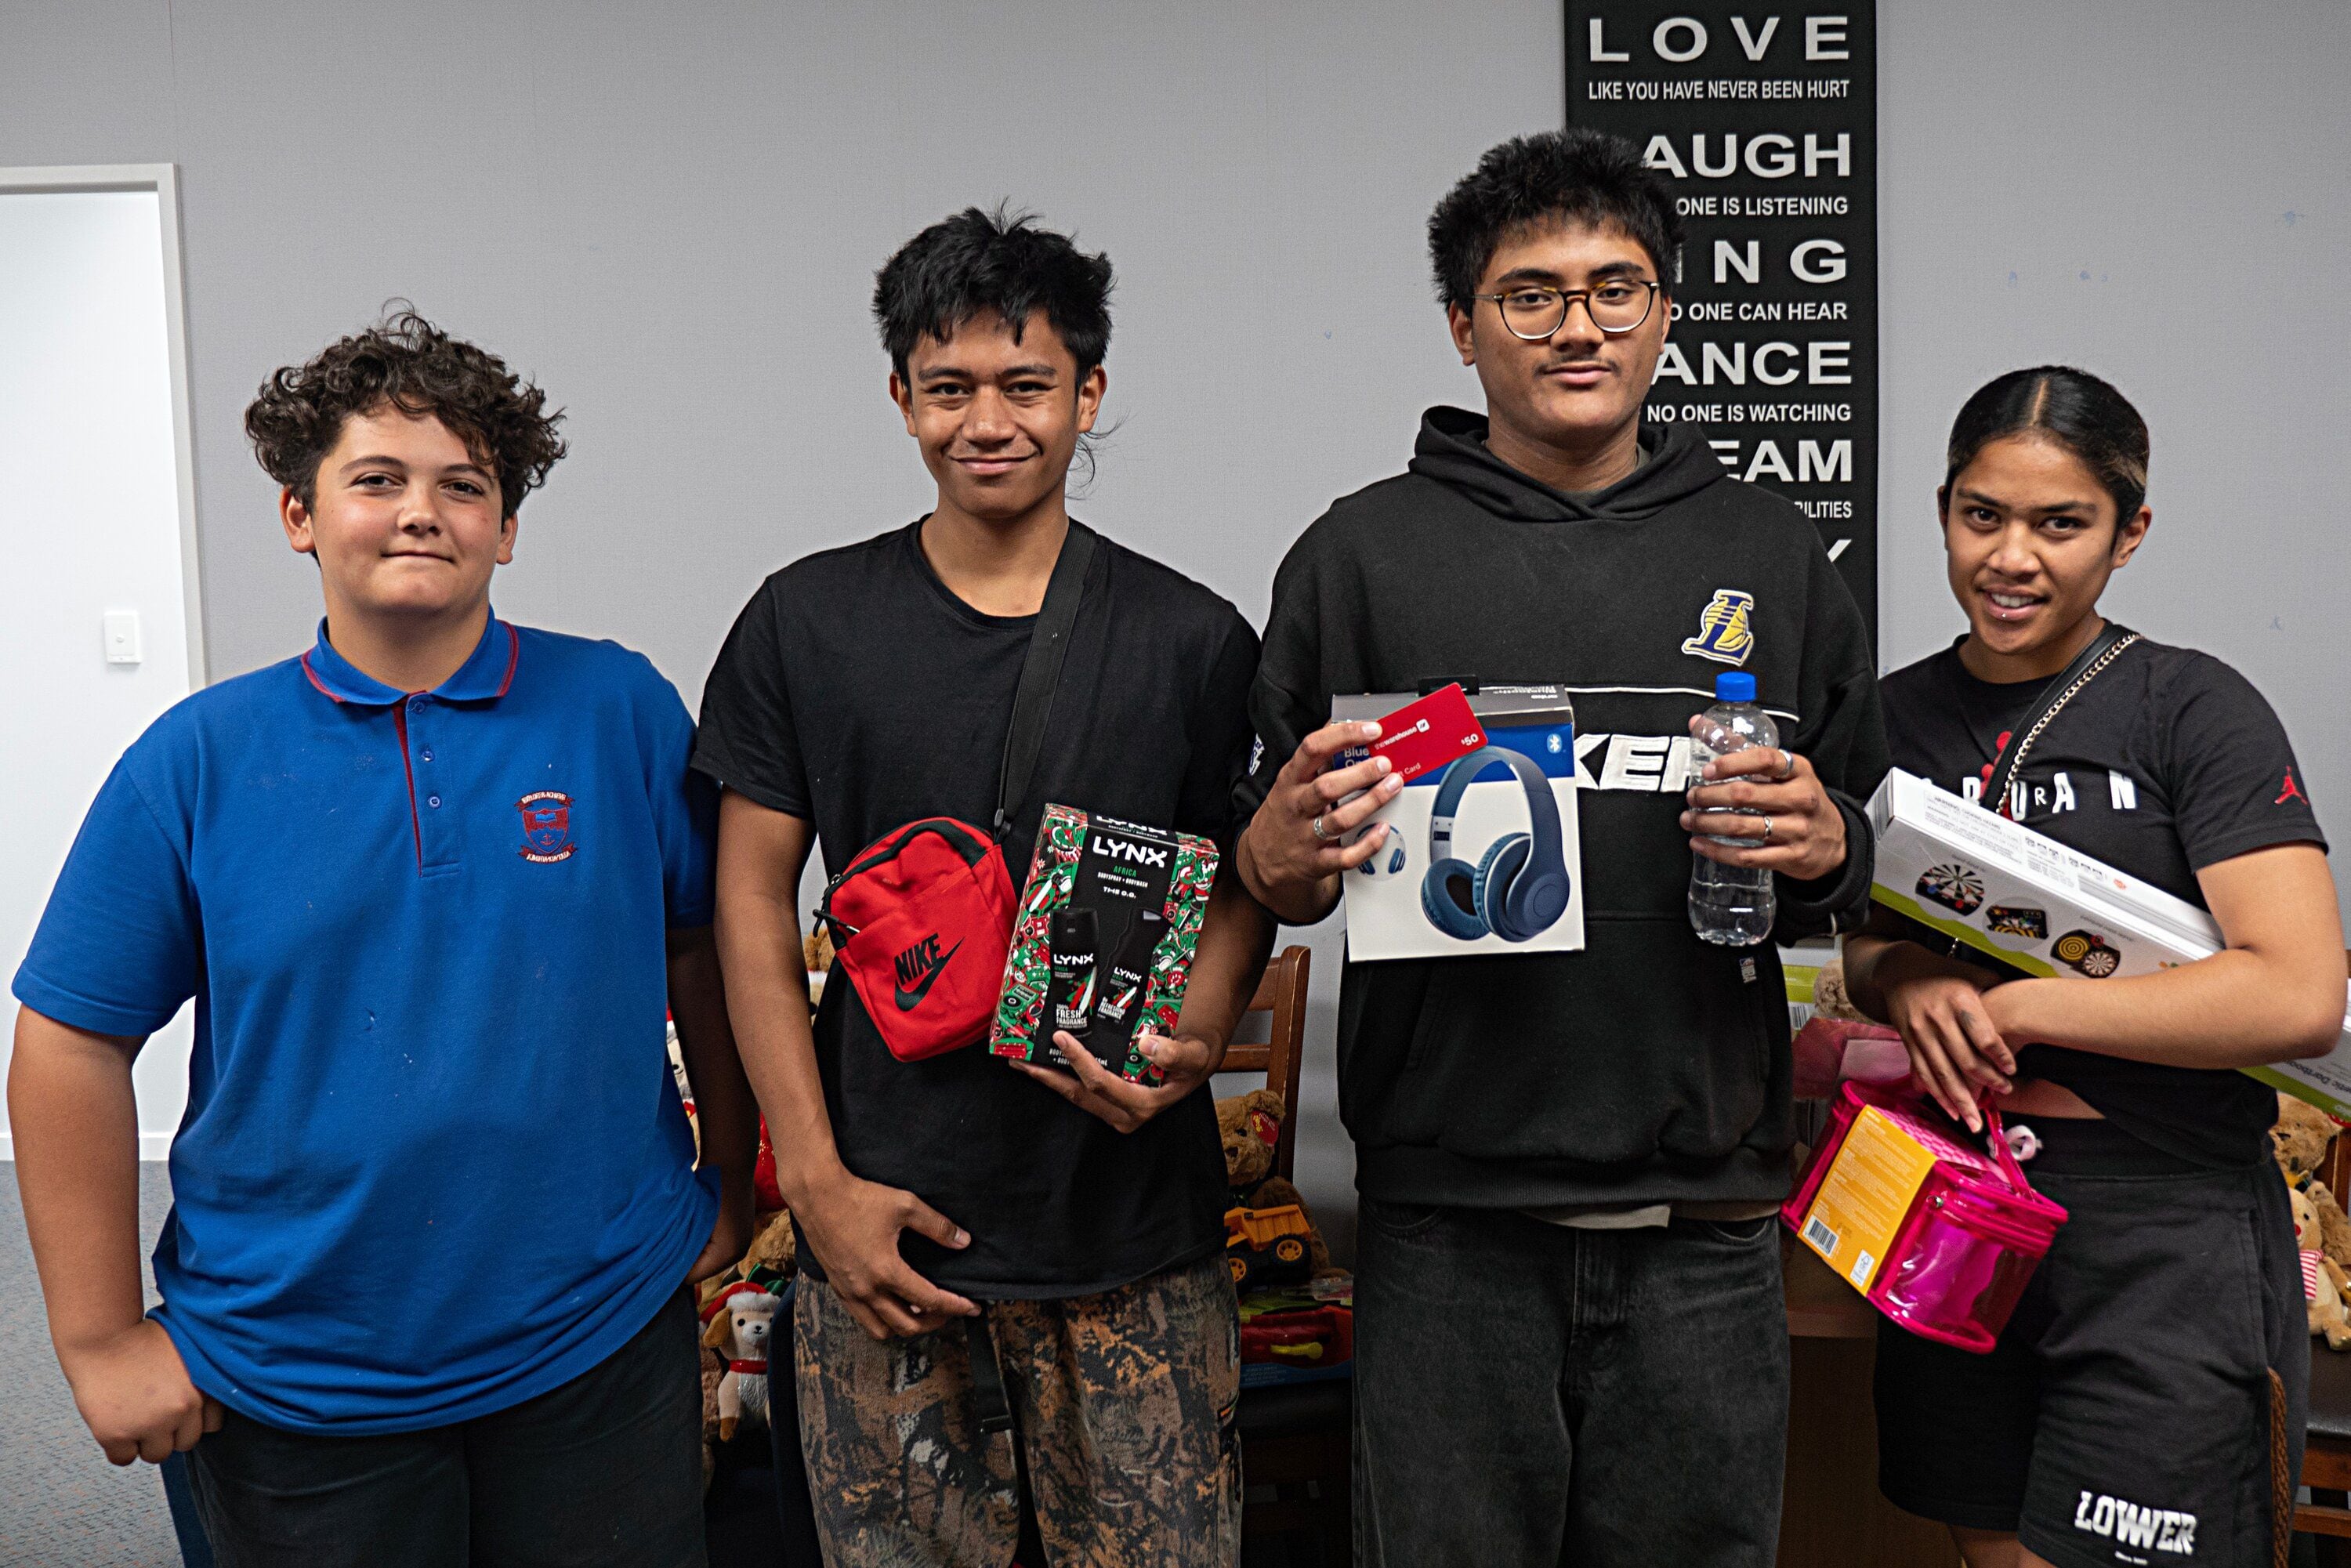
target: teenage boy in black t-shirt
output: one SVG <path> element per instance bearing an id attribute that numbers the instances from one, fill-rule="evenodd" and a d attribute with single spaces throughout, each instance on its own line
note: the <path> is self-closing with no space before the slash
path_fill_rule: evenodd
<path id="1" fill-rule="evenodd" d="M 1437 407 L 1426 415 L 1408 472 L 1340 500 L 1293 547 L 1278 574 L 1252 709 L 1265 748 L 1238 859 L 1252 893 L 1287 920 L 1308 924 L 1332 910 L 1343 870 L 1389 848 L 1373 832 L 1349 849 L 1337 841 L 1395 791 L 1373 762 L 1323 771 L 1363 727 L 1327 723 L 1334 694 L 1408 691 L 1453 677 L 1569 685 L 1576 709 L 1585 951 L 1347 964 L 1339 1018 L 1340 1102 L 1358 1155 L 1357 1538 L 1364 1563 L 1396 1568 L 1770 1564 L 1776 1552 L 1789 1366 L 1774 1209 L 1788 1189 L 1792 1056 L 1776 950 L 1709 946 L 1692 932 L 1686 897 L 1693 854 L 1775 873 L 1781 936 L 1850 924 L 1866 904 L 1871 842 L 1860 806 L 1884 768 L 1872 657 L 1862 620 L 1810 523 L 1787 501 L 1734 480 L 1690 429 L 1639 419 L 1666 335 L 1680 230 L 1671 193 L 1623 140 L 1574 130 L 1501 144 L 1436 208 L 1428 235 L 1455 349 L 1481 382 L 1487 413 Z M 1752 673 L 1787 744 L 1694 767 L 1688 728 L 1725 669 Z"/>
<path id="2" fill-rule="evenodd" d="M 1067 470 L 1104 392 L 1111 265 L 1028 221 L 969 210 L 922 231 L 880 272 L 873 306 L 892 361 L 891 392 L 937 484 L 936 507 L 918 522 L 802 559 L 770 577 L 743 612 L 708 681 L 695 766 L 723 782 L 717 916 L 731 1013 L 778 1151 L 779 1179 L 807 1247 L 795 1314 L 802 1433 L 820 1533 L 832 1564 L 1004 1563 L 1019 1522 L 1018 1442 L 1047 1552 L 1061 1563 L 1229 1565 L 1238 1552 L 1238 1324 L 1223 1253 L 1224 1164 L 1205 1079 L 1216 1067 L 1271 943 L 1271 921 L 1226 873 L 1213 893 L 1176 1037 L 1146 1043 L 1165 1081 L 1149 1089 L 1113 1076 L 1064 1033 L 1075 1075 L 993 1059 L 977 1044 L 914 1063 L 893 1058 L 852 986 L 828 985 L 811 1032 L 795 901 L 811 843 L 837 868 L 891 829 L 924 816 L 991 821 L 1016 685 L 1050 577 L 1071 527 L 1063 501 Z M 1009 802 L 1006 858 L 1019 879 L 1047 801 L 1230 841 L 1258 640 L 1230 603 L 1166 568 L 1103 538 L 1095 549 L 1028 798 Z M 1009 1437 L 982 1432 L 967 1320 L 977 1315 L 1000 1368 L 1014 1423 Z"/>

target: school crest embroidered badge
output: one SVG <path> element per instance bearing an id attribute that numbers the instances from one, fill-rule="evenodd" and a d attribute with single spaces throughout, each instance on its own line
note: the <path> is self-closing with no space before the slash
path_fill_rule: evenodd
<path id="1" fill-rule="evenodd" d="M 570 797 L 559 791 L 544 790 L 527 794 L 516 803 L 522 818 L 524 846 L 517 853 L 533 863 L 553 863 L 570 858 L 578 850 L 569 834 L 569 814 L 573 802 Z"/>

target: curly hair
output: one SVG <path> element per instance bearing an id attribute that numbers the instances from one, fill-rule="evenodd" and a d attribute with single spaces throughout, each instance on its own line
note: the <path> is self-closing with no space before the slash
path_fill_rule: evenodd
<path id="1" fill-rule="evenodd" d="M 510 517 L 568 450 L 556 430 L 563 413 L 545 411 L 545 392 L 514 374 L 499 358 L 441 330 L 403 300 L 392 300 L 378 325 L 334 342 L 300 367 L 280 367 L 263 383 L 243 421 L 259 463 L 271 476 L 314 507 L 319 468 L 350 418 L 392 406 L 412 416 L 436 418 L 497 476 L 504 513 Z"/>
<path id="2" fill-rule="evenodd" d="M 1505 239 L 1551 221 L 1562 219 L 1620 228 L 1646 250 L 1666 293 L 1673 293 L 1684 230 L 1671 192 L 1630 141 L 1587 128 L 1572 128 L 1514 138 L 1491 148 L 1437 206 L 1426 226 L 1429 248 L 1439 302 L 1467 309 L 1484 271 Z"/>

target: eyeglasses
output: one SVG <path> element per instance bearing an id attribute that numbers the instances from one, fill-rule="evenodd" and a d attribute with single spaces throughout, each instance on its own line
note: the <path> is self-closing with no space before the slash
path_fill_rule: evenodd
<path id="1" fill-rule="evenodd" d="M 1640 328 L 1652 311 L 1660 284 L 1638 279 L 1611 279 L 1590 289 L 1562 290 L 1544 286 L 1529 285 L 1500 293 L 1473 295 L 1473 299 L 1497 302 L 1505 328 L 1522 341 L 1549 340 L 1564 327 L 1571 303 L 1581 299 L 1593 324 L 1605 335 L 1622 335 Z"/>

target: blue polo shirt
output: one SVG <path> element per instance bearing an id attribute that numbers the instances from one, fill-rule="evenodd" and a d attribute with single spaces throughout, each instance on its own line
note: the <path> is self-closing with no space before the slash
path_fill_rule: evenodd
<path id="1" fill-rule="evenodd" d="M 194 998 L 189 1103 L 170 1155 L 174 1203 L 153 1258 L 162 1322 L 198 1387 L 251 1418 L 285 1428 L 355 1435 L 432 1427 L 509 1406 L 588 1371 L 632 1336 L 681 1285 L 716 1215 L 716 1174 L 701 1174 L 664 1049 L 665 930 L 710 923 L 714 793 L 687 767 L 695 728 L 677 694 L 645 658 L 618 646 L 492 621 L 468 663 L 434 691 L 405 695 L 362 674 L 320 638 L 308 653 L 192 695 L 158 719 L 126 753 L 101 789 L 72 848 L 13 988 L 24 1004 L 63 1023 L 111 1035 L 151 1033 Z"/>

